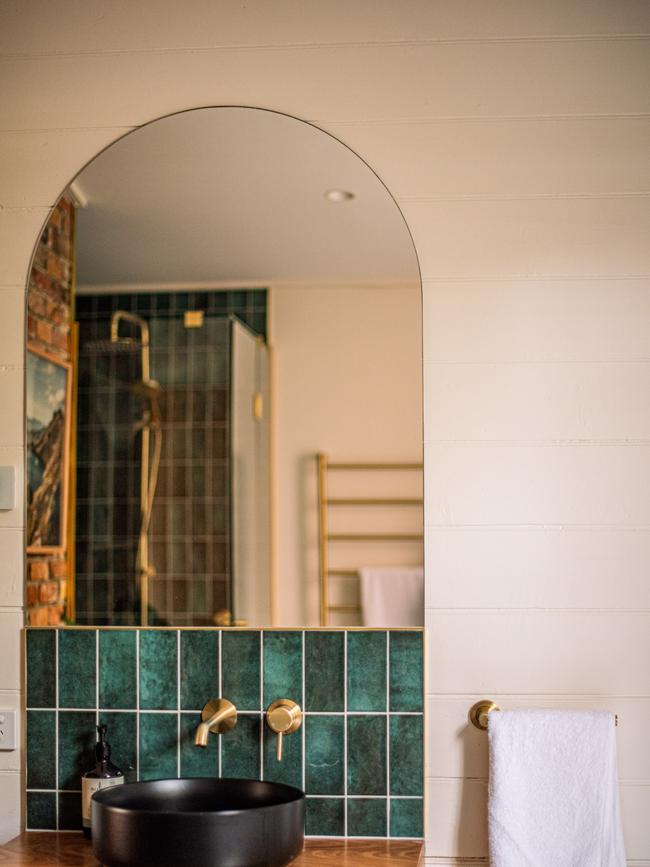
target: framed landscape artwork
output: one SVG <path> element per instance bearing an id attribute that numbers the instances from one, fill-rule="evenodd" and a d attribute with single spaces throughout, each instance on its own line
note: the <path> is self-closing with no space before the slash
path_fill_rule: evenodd
<path id="1" fill-rule="evenodd" d="M 61 553 L 65 550 L 68 485 L 68 461 L 70 420 L 71 364 L 29 343 L 27 355 L 26 395 L 27 485 L 27 553 Z"/>

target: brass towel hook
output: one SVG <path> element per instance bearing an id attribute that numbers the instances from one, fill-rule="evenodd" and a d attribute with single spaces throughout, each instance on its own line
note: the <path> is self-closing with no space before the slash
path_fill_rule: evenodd
<path id="1" fill-rule="evenodd" d="M 483 699 L 474 704 L 470 709 L 468 714 L 470 722 L 477 728 L 485 731 L 488 727 L 488 717 L 491 712 L 501 710 L 500 706 L 491 700 Z M 618 715 L 615 715 L 614 720 L 617 727 L 619 722 Z"/>
<path id="2" fill-rule="evenodd" d="M 470 708 L 469 715 L 470 722 L 477 728 L 481 730 L 487 730 L 488 726 L 488 715 L 493 711 L 500 711 L 502 708 L 493 701 L 484 699 L 476 703 Z"/>

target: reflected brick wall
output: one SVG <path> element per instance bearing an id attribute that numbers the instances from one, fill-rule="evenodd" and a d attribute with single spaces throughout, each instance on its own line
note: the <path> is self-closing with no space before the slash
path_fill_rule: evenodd
<path id="1" fill-rule="evenodd" d="M 74 207 L 70 199 L 64 196 L 58 202 L 43 232 L 36 251 L 29 280 L 27 302 L 27 330 L 30 343 L 67 361 L 71 359 L 70 342 L 70 328 L 72 316 Z M 29 554 L 27 558 L 27 575 L 26 592 L 27 622 L 32 625 L 55 625 L 64 621 L 68 567 L 66 555 L 40 556 Z"/>

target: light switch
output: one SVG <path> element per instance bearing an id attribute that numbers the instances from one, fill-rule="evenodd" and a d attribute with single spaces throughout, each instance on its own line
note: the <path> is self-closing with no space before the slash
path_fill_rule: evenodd
<path id="1" fill-rule="evenodd" d="M 15 508 L 16 500 L 16 474 L 15 467 L 12 466 L 8 467 L 0 467 L 0 510 L 11 510 Z"/>
<path id="2" fill-rule="evenodd" d="M 17 749 L 16 726 L 17 714 L 15 710 L 9 709 L 0 709 L 0 750 L 13 750 Z"/>

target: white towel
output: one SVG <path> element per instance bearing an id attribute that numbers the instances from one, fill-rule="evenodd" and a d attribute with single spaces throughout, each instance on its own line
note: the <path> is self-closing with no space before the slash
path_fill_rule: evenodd
<path id="1" fill-rule="evenodd" d="M 365 626 L 379 627 L 420 626 L 424 625 L 424 575 L 422 567 L 365 567 L 360 570 L 362 615 Z"/>
<path id="2" fill-rule="evenodd" d="M 515 710 L 490 713 L 488 720 L 490 768 L 488 823 L 491 867 L 626 867 L 619 807 L 614 716 L 609 712 L 592 711 Z"/>

